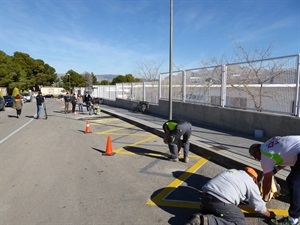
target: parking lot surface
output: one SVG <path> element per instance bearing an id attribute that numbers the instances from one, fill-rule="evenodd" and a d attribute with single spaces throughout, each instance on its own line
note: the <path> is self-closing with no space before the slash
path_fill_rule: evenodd
<path id="1" fill-rule="evenodd" d="M 200 189 L 209 179 L 225 169 L 226 161 L 217 164 L 215 159 L 211 161 L 211 155 L 202 155 L 209 150 L 217 151 L 209 146 L 235 146 L 231 154 L 237 153 L 237 148 L 244 149 L 243 153 L 238 152 L 239 156 L 244 154 L 247 147 L 253 140 L 242 137 L 246 140 L 237 144 L 232 141 L 226 144 L 220 137 L 225 133 L 208 129 L 204 130 L 211 138 L 192 136 L 193 145 L 189 163 L 178 162 L 174 163 L 167 160 L 169 150 L 160 137 L 163 118 L 141 114 L 102 105 L 102 114 L 89 116 L 87 112 L 74 114 L 70 113 L 65 114 L 62 101 L 55 99 L 47 99 L 48 120 L 34 120 L 35 104 L 25 104 L 24 113 L 20 119 L 13 118 L 14 110 L 6 110 L 4 115 L 1 111 L 1 187 L 0 196 L 1 202 L 0 219 L 2 224 L 12 225 L 21 224 L 72 224 L 76 225 L 113 224 L 184 224 L 193 213 L 198 211 L 201 206 L 201 196 Z M 284 199 L 275 199 L 268 203 L 268 207 L 275 211 L 280 216 L 285 215 L 288 205 Z M 254 214 L 248 213 L 247 208 L 242 207 L 246 214 L 247 224 L 266 224 L 263 219 Z M 111 139 L 112 150 L 115 154 L 111 156 L 105 155 L 109 138 Z M 209 149 L 197 149 L 194 144 L 198 142 Z M 92 133 L 85 133 L 88 121 Z M 9 127 L 3 130 L 3 124 Z M 194 134 L 201 133 L 196 130 Z"/>

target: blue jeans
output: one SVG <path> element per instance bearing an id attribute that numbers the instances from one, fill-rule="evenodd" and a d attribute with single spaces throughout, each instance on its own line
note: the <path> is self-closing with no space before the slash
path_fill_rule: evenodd
<path id="1" fill-rule="evenodd" d="M 42 109 L 43 106 L 42 105 L 38 105 L 37 108 L 37 119 L 41 118 L 40 117 L 40 116 Z"/>
<path id="2" fill-rule="evenodd" d="M 79 111 L 79 112 L 83 112 L 83 104 L 82 103 L 78 103 Z"/>

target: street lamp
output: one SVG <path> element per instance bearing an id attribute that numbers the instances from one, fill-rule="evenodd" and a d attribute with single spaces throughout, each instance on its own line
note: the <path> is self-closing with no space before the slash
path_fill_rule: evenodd
<path id="1" fill-rule="evenodd" d="M 69 73 L 65 74 L 68 76 L 69 82 L 69 87 L 71 93 L 71 88 L 70 75 Z"/>

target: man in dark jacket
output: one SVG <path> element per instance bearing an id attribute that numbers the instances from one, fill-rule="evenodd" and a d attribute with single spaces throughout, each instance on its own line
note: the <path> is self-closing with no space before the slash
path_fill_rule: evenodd
<path id="1" fill-rule="evenodd" d="M 44 96 L 43 98 L 42 93 L 43 92 L 39 91 L 37 96 L 36 97 L 37 111 L 37 115 L 36 119 L 40 119 L 40 113 L 41 113 L 44 101 Z"/>
<path id="2" fill-rule="evenodd" d="M 89 93 L 85 93 L 84 100 L 84 101 L 86 105 L 87 110 L 89 113 L 91 105 L 93 104 L 92 99 L 92 98 Z"/>
<path id="3" fill-rule="evenodd" d="M 71 99 L 71 98 L 68 92 L 67 92 L 65 96 L 64 95 L 65 107 L 65 113 L 68 113 L 69 111 L 69 106 Z"/>

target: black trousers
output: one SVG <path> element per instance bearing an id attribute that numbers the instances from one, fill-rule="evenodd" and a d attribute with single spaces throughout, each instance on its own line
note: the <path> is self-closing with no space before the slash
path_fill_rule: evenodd
<path id="1" fill-rule="evenodd" d="M 205 194 L 203 196 L 202 202 L 203 204 L 202 213 L 206 215 L 208 219 L 208 224 L 211 225 L 246 225 L 245 217 L 241 210 L 235 205 L 233 204 L 228 204 L 223 202 L 212 196 Z"/>
<path id="2" fill-rule="evenodd" d="M 290 216 L 294 218 L 299 218 L 300 216 L 300 154 L 298 154 L 298 156 L 296 164 L 292 167 L 291 166 L 291 171 L 286 180 L 288 188 L 290 201 L 290 206 L 288 211 Z"/>
<path id="3" fill-rule="evenodd" d="M 178 158 L 178 153 L 177 144 L 181 137 L 182 137 L 182 145 L 184 156 L 184 157 L 188 157 L 190 145 L 189 139 L 191 135 L 192 131 L 192 127 L 191 123 L 187 122 L 183 122 L 185 123 L 177 124 L 176 129 L 170 132 L 170 137 L 168 141 L 168 145 L 172 158 Z M 168 128 L 163 127 L 164 130 Z"/>

